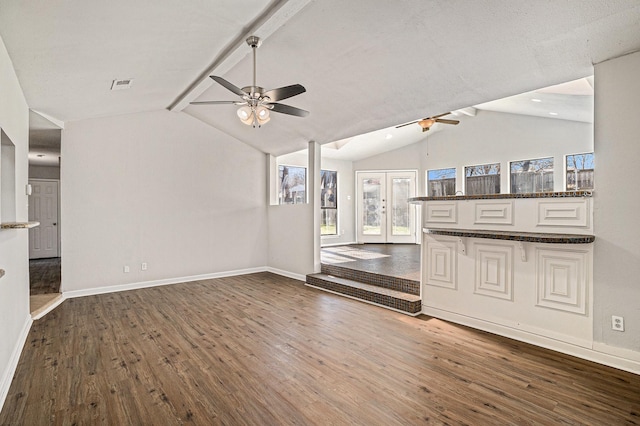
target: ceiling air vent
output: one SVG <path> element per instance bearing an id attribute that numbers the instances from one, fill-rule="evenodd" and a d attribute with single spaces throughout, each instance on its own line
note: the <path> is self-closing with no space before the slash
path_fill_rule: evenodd
<path id="1" fill-rule="evenodd" d="M 128 89 L 132 86 L 133 79 L 123 79 L 121 80 L 113 80 L 111 88 L 112 92 L 114 90 L 119 90 Z"/>

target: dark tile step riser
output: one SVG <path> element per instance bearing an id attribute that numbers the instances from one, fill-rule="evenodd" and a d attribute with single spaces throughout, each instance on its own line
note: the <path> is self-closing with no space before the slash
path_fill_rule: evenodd
<path id="1" fill-rule="evenodd" d="M 392 296 L 376 293 L 363 289 L 325 280 L 310 276 L 307 276 L 306 282 L 310 285 L 328 290 L 380 305 L 388 307 L 411 314 L 415 314 L 421 312 L 421 301 L 409 301 L 400 299 Z"/>
<path id="2" fill-rule="evenodd" d="M 415 295 L 420 295 L 420 284 L 416 281 L 357 270 L 347 268 L 335 265 L 325 264 L 321 264 L 321 272 L 325 274 L 360 282 Z"/>

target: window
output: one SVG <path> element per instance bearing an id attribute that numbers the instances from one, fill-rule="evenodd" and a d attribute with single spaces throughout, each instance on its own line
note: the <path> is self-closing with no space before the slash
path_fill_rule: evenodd
<path id="1" fill-rule="evenodd" d="M 321 235 L 338 235 L 337 228 L 337 172 L 335 171 L 321 170 L 321 181 L 320 185 L 321 189 Z"/>
<path id="2" fill-rule="evenodd" d="M 500 163 L 492 163 L 494 164 L 489 164 L 465 167 L 465 185 L 466 195 L 496 194 L 500 193 Z"/>
<path id="3" fill-rule="evenodd" d="M 281 165 L 279 167 L 279 182 L 280 182 L 278 198 L 279 198 L 279 204 L 301 204 L 306 203 L 306 168 L 302 167 Z"/>
<path id="4" fill-rule="evenodd" d="M 566 155 L 566 191 L 592 189 L 594 188 L 594 153 L 585 153 L 581 154 Z"/>
<path id="5" fill-rule="evenodd" d="M 511 193 L 515 194 L 528 193 L 552 192 L 554 188 L 553 174 L 554 160 L 552 156 L 547 158 L 527 160 L 511 162 L 510 167 Z"/>
<path id="6" fill-rule="evenodd" d="M 447 168 L 445 169 L 428 170 L 427 175 L 427 195 L 432 197 L 437 196 L 442 196 L 455 195 L 456 189 L 456 168 Z"/>

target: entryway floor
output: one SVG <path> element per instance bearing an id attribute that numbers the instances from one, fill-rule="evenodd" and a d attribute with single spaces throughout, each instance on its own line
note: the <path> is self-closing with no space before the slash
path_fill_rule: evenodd
<path id="1" fill-rule="evenodd" d="M 38 317 L 41 313 L 48 309 L 53 305 L 60 302 L 59 301 L 62 297 L 62 293 L 53 293 L 49 294 L 30 295 L 30 309 L 31 317 L 34 318 Z"/>
<path id="2" fill-rule="evenodd" d="M 350 244 L 350 245 L 326 247 L 321 249 L 321 263 L 340 266 L 347 268 L 412 280 L 420 281 L 420 245 L 414 244 Z"/>
<path id="3" fill-rule="evenodd" d="M 33 318 L 50 308 L 54 304 L 59 303 L 59 300 L 62 296 L 60 292 L 61 278 L 61 257 L 54 258 L 34 259 L 29 261 L 30 289 L 30 311 Z"/>

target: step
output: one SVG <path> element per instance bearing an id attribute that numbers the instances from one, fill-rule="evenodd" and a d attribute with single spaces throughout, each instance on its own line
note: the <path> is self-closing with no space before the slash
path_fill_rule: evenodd
<path id="1" fill-rule="evenodd" d="M 321 272 L 324 274 L 347 279 L 385 288 L 415 295 L 420 295 L 420 282 L 418 281 L 371 272 L 367 271 L 352 269 L 338 265 L 321 263 Z"/>
<path id="2" fill-rule="evenodd" d="M 343 295 L 411 315 L 418 315 L 421 311 L 421 301 L 420 296 L 348 279 L 329 275 L 322 273 L 317 274 L 310 274 L 306 276 L 306 284 L 309 286 Z"/>

